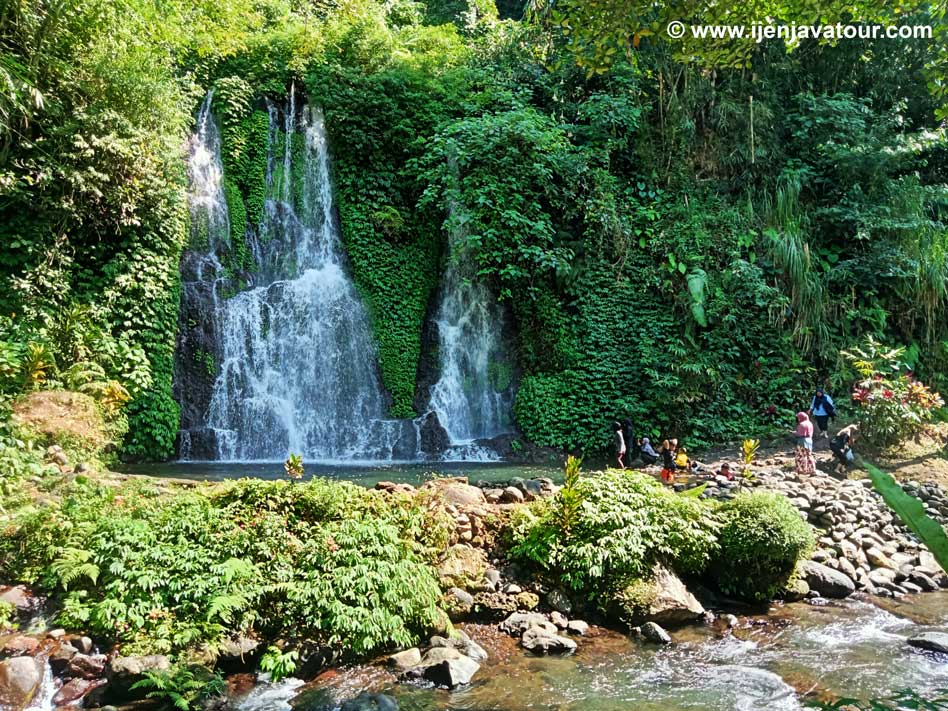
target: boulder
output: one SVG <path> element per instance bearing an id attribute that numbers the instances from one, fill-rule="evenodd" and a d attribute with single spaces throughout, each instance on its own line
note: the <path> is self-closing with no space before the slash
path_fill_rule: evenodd
<path id="1" fill-rule="evenodd" d="M 477 592 L 474 597 L 475 609 L 479 616 L 496 619 L 503 618 L 517 610 L 517 602 L 514 596 L 510 596 L 500 592 Z"/>
<path id="2" fill-rule="evenodd" d="M 810 592 L 810 588 L 807 582 L 800 578 L 792 578 L 787 584 L 785 588 L 782 592 L 782 598 L 786 601 L 798 601 L 806 598 Z"/>
<path id="3" fill-rule="evenodd" d="M 518 487 L 509 486 L 502 490 L 500 498 L 500 502 L 505 503 L 512 503 L 514 504 L 523 503 L 525 499 L 523 492 Z"/>
<path id="4" fill-rule="evenodd" d="M 571 600 L 561 591 L 557 589 L 552 589 L 546 596 L 546 603 L 554 610 L 565 615 L 569 615 L 572 611 L 573 607 Z"/>
<path id="5" fill-rule="evenodd" d="M 32 657 L 20 656 L 6 659 L 0 662 L 0 708 L 16 711 L 26 708 L 35 696 L 42 682 L 44 671 L 42 663 Z"/>
<path id="6" fill-rule="evenodd" d="M 353 699 L 351 699 L 343 703 L 339 708 L 340 711 L 398 711 L 399 705 L 397 701 L 392 697 L 385 694 L 378 694 L 364 693 Z"/>
<path id="7" fill-rule="evenodd" d="M 514 612 L 498 626 L 501 631 L 512 636 L 517 636 L 521 635 L 528 629 L 536 627 L 546 630 L 555 635 L 557 632 L 557 628 L 554 624 L 547 620 L 544 615 L 537 613 Z"/>
<path id="8" fill-rule="evenodd" d="M 526 591 L 522 591 L 515 596 L 517 603 L 518 609 L 527 610 L 534 610 L 539 604 L 539 596 L 534 593 Z"/>
<path id="9" fill-rule="evenodd" d="M 944 654 L 948 654 L 948 633 L 940 632 L 925 632 L 908 639 L 908 644 L 914 647 L 930 651 L 938 652 Z"/>
<path id="10" fill-rule="evenodd" d="M 483 551 L 464 544 L 457 544 L 447 549 L 438 570 L 442 585 L 447 588 L 456 587 L 464 589 L 469 589 L 482 586 L 488 566 L 487 560 Z"/>
<path id="11" fill-rule="evenodd" d="M 93 641 L 87 636 L 82 636 L 71 640 L 70 644 L 83 654 L 91 654 L 94 648 Z"/>
<path id="12" fill-rule="evenodd" d="M 146 671 L 162 672 L 171 670 L 171 664 L 169 658 L 163 655 L 147 655 L 145 656 L 136 656 L 116 657 L 111 661 L 110 668 L 111 675 L 118 679 L 129 679 L 133 680 L 137 677 L 141 677 Z"/>
<path id="13" fill-rule="evenodd" d="M 569 623 L 568 617 L 559 612 L 555 611 L 550 614 L 550 621 L 559 629 L 566 629 Z"/>
<path id="14" fill-rule="evenodd" d="M 908 580 L 918 586 L 924 591 L 931 592 L 939 590 L 939 586 L 931 577 L 916 569 L 908 576 Z"/>
<path id="15" fill-rule="evenodd" d="M 459 617 L 465 616 L 471 612 L 474 604 L 474 597 L 466 591 L 457 587 L 451 587 L 446 594 L 446 603 L 448 611 L 454 616 Z"/>
<path id="16" fill-rule="evenodd" d="M 444 486 L 441 490 L 441 494 L 445 502 L 457 506 L 474 506 L 486 504 L 486 499 L 482 489 L 465 483 L 454 482 Z"/>
<path id="17" fill-rule="evenodd" d="M 67 666 L 76 654 L 80 653 L 71 643 L 64 643 L 56 647 L 49 656 L 48 660 L 54 672 L 58 675 L 63 674 Z"/>
<path id="18" fill-rule="evenodd" d="M 422 657 L 419 648 L 413 648 L 393 654 L 388 657 L 388 664 L 399 671 L 404 672 L 416 667 L 421 663 Z"/>
<path id="19" fill-rule="evenodd" d="M 422 419 L 419 429 L 419 449 L 429 455 L 439 455 L 446 451 L 450 446 L 450 438 L 447 432 L 440 422 L 436 412 L 430 410 Z"/>
<path id="20" fill-rule="evenodd" d="M 41 643 L 37 639 L 23 635 L 14 635 L 4 640 L 0 649 L 5 656 L 34 656 L 39 649 Z"/>
<path id="21" fill-rule="evenodd" d="M 108 683 L 105 679 L 90 680 L 74 678 L 65 683 L 56 694 L 53 699 L 53 705 L 60 706 L 79 705 L 77 703 L 96 690 Z"/>
<path id="22" fill-rule="evenodd" d="M 423 677 L 438 686 L 452 688 L 469 683 L 474 675 L 480 668 L 479 664 L 452 647 L 435 647 L 428 651 L 423 657 L 419 665 L 412 670 L 412 674 Z"/>
<path id="23" fill-rule="evenodd" d="M 664 628 L 654 622 L 651 621 L 644 624 L 640 627 L 640 632 L 645 639 L 651 642 L 661 644 L 670 644 L 672 641 L 670 636 Z"/>
<path id="24" fill-rule="evenodd" d="M 45 602 L 45 598 L 35 595 L 28 587 L 21 585 L 15 586 L 0 586 L 0 602 L 12 604 L 19 614 L 27 615 L 35 613 L 41 609 Z"/>
<path id="25" fill-rule="evenodd" d="M 86 679 L 90 680 L 100 678 L 104 676 L 108 660 L 107 655 L 88 655 L 77 653 L 72 658 L 66 666 L 65 675 L 69 677 Z"/>
<path id="26" fill-rule="evenodd" d="M 222 645 L 220 656 L 225 659 L 242 659 L 244 656 L 252 654 L 260 645 L 259 641 L 247 636 L 243 635 L 235 638 L 225 640 Z"/>
<path id="27" fill-rule="evenodd" d="M 813 561 L 806 561 L 800 567 L 800 573 L 812 591 L 816 591 L 820 596 L 830 598 L 844 598 L 855 592 L 855 583 L 843 573 Z"/>
<path id="28" fill-rule="evenodd" d="M 530 651 L 542 654 L 560 654 L 574 652 L 577 646 L 576 642 L 566 637 L 561 636 L 544 627 L 536 626 L 527 629 L 523 634 L 521 640 L 521 646 Z"/>
<path id="29" fill-rule="evenodd" d="M 569 634 L 580 636 L 585 636 L 589 630 L 589 625 L 585 621 L 579 620 L 572 620 L 567 623 L 566 629 Z"/>
<path id="30" fill-rule="evenodd" d="M 648 615 L 649 620 L 661 624 L 678 624 L 702 618 L 705 613 L 704 608 L 676 575 L 663 566 L 656 566 L 655 573 L 653 580 L 657 594 L 649 606 Z"/>

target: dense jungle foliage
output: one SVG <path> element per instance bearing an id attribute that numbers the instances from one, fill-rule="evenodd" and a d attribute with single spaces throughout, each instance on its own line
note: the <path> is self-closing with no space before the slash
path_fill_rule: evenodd
<path id="1" fill-rule="evenodd" d="M 210 88 L 223 133 L 225 177 L 235 247 L 227 266 L 240 278 L 252 268 L 244 239 L 262 211 L 266 126 L 262 97 L 284 100 L 291 86 L 325 110 L 343 238 L 356 284 L 368 305 L 392 416 L 412 416 L 423 324 L 453 239 L 454 258 L 472 260 L 513 314 L 520 385 L 514 409 L 523 437 L 540 445 L 595 450 L 607 445 L 609 421 L 630 416 L 643 431 L 688 433 L 695 443 L 729 439 L 786 423 L 818 381 L 842 394 L 856 377 L 840 354 L 870 336 L 906 347 L 905 358 L 920 378 L 937 389 L 948 388 L 948 234 L 945 227 L 948 144 L 939 122 L 945 36 L 942 17 L 922 3 L 900 3 L 900 23 L 933 25 L 932 40 L 804 41 L 790 48 L 777 40 L 751 46 L 669 44 L 654 28 L 673 10 L 688 20 L 704 17 L 704 4 L 684 3 L 662 11 L 634 2 L 529 4 L 483 0 L 250 0 L 157 2 L 153 0 L 10 0 L 0 5 L 0 388 L 7 394 L 43 387 L 83 388 L 129 418 L 125 456 L 161 458 L 172 454 L 179 416 L 171 388 L 178 305 L 178 262 L 188 234 L 182 149 L 198 105 Z M 603 5 L 611 12 L 634 12 L 643 29 L 630 38 L 601 32 L 587 10 Z M 811 3 L 772 3 L 775 18 L 812 20 Z M 853 5 L 866 21 L 891 19 L 890 2 Z M 845 19 L 836 3 L 826 3 L 820 19 Z"/>

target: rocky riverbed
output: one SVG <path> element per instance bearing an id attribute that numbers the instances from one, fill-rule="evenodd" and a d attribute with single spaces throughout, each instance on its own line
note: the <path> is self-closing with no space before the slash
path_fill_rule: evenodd
<path id="1" fill-rule="evenodd" d="M 705 485 L 702 497 L 733 498 L 741 486 L 776 491 L 785 495 L 818 533 L 818 545 L 785 599 L 807 601 L 788 615 L 779 606 L 763 616 L 684 582 L 662 566 L 653 571 L 659 590 L 641 625 L 621 635 L 598 626 L 597 607 L 537 580 L 503 558 L 497 538 L 503 521 L 520 505 L 556 494 L 558 486 L 547 477 L 472 484 L 463 478 L 437 479 L 417 488 L 405 483 L 379 483 L 380 492 L 423 493 L 451 518 L 450 539 L 438 569 L 450 616 L 462 633 L 435 635 L 419 647 L 401 651 L 354 672 L 330 672 L 300 692 L 300 681 L 258 685 L 247 694 L 245 677 L 233 676 L 230 706 L 259 711 L 289 707 L 290 698 L 299 709 L 366 709 L 423 708 L 455 708 L 455 698 L 470 698 L 473 689 L 497 688 L 509 665 L 534 669 L 543 678 L 553 668 L 588 677 L 581 669 L 600 654 L 609 659 L 609 674 L 621 676 L 618 658 L 632 654 L 660 666 L 646 673 L 662 675 L 661 660 L 678 659 L 687 665 L 690 651 L 662 652 L 679 646 L 712 657 L 725 647 L 743 655 L 763 628 L 776 638 L 804 617 L 811 635 L 817 635 L 817 621 L 864 619 L 885 630 L 898 627 L 899 633 L 881 632 L 893 656 L 933 670 L 934 678 L 948 677 L 948 607 L 924 619 L 904 620 L 928 596 L 945 601 L 948 576 L 873 490 L 869 479 L 838 479 L 822 471 L 805 478 L 795 474 L 790 456 L 775 454 L 754 467 L 754 479 L 741 483 L 714 476 L 679 481 L 677 489 Z M 0 637 L 0 709 L 40 711 L 81 706 L 90 708 L 127 697 L 128 687 L 146 671 L 169 669 L 170 660 L 160 655 L 130 657 L 103 647 L 79 631 L 47 630 L 40 623 L 44 600 L 23 587 L 0 588 L 0 599 L 14 606 L 21 621 L 20 630 Z M 738 665 L 748 699 L 771 698 L 771 708 L 796 708 L 810 680 L 800 681 L 794 675 L 745 662 Z M 930 514 L 943 523 L 948 522 L 948 499 L 937 484 L 908 482 L 904 488 L 924 501 Z M 222 657 L 227 669 L 252 671 L 260 652 L 254 639 L 236 639 Z M 709 708 L 759 708 L 724 692 Z M 547 698 L 548 705 L 486 703 L 478 708 L 560 708 Z M 782 664 L 791 667 L 792 650 L 781 646 Z M 454 689 L 453 693 L 425 691 L 417 705 L 419 689 Z M 338 688 L 329 681 L 336 676 L 350 682 Z M 902 608 L 879 609 L 887 601 Z M 829 599 L 854 599 L 839 606 Z M 830 698 L 837 689 L 831 685 L 825 691 Z M 678 700 L 687 706 L 687 692 Z"/>

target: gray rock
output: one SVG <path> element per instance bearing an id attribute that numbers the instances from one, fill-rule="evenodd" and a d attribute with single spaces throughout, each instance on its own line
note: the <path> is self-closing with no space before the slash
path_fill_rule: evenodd
<path id="1" fill-rule="evenodd" d="M 517 636 L 522 635 L 528 628 L 537 627 L 547 630 L 552 634 L 557 634 L 557 629 L 555 625 L 547 620 L 545 616 L 539 613 L 533 613 L 515 612 L 506 618 L 499 626 L 500 631 L 513 636 Z"/>
<path id="2" fill-rule="evenodd" d="M 567 617 L 559 612 L 555 611 L 551 613 L 550 618 L 551 622 L 559 629 L 566 629 L 568 625 L 569 621 Z"/>
<path id="3" fill-rule="evenodd" d="M 552 609 L 564 615 L 569 615 L 572 611 L 573 607 L 572 603 L 565 593 L 557 589 L 552 589 L 546 596 L 546 602 Z"/>
<path id="4" fill-rule="evenodd" d="M 930 651 L 948 654 L 948 633 L 938 632 L 925 632 L 908 639 L 908 644 L 914 647 Z"/>
<path id="5" fill-rule="evenodd" d="M 644 638 L 649 641 L 660 644 L 670 644 L 672 641 L 670 636 L 664 628 L 654 622 L 647 622 L 640 627 L 641 634 Z"/>
<path id="6" fill-rule="evenodd" d="M 441 493 L 443 498 L 447 503 L 459 506 L 468 506 L 481 505 L 486 503 L 486 499 L 483 492 L 480 488 L 467 484 L 458 482 L 454 482 L 442 488 Z"/>
<path id="7" fill-rule="evenodd" d="M 241 659 L 246 655 L 253 653 L 260 645 L 259 641 L 244 635 L 235 638 L 225 640 L 222 645 L 221 652 L 221 657 L 225 659 Z"/>
<path id="8" fill-rule="evenodd" d="M 439 686 L 450 688 L 469 683 L 480 667 L 478 663 L 452 647 L 437 647 L 428 651 L 422 659 L 420 664 L 413 672 Z"/>
<path id="9" fill-rule="evenodd" d="M 91 654 L 94 647 L 92 640 L 87 636 L 83 636 L 72 640 L 71 643 L 78 651 L 84 654 Z"/>
<path id="10" fill-rule="evenodd" d="M 676 625 L 703 618 L 705 610 L 695 597 L 675 574 L 663 566 L 657 564 L 653 571 L 654 596 L 648 605 L 644 618 L 660 625 Z"/>
<path id="11" fill-rule="evenodd" d="M 855 585 L 852 579 L 843 573 L 813 561 L 806 561 L 800 567 L 801 574 L 811 589 L 823 597 L 834 598 L 843 598 L 852 594 L 855 590 Z"/>
<path id="12" fill-rule="evenodd" d="M 560 654 L 574 652 L 577 646 L 576 642 L 566 637 L 561 636 L 542 627 L 537 626 L 527 629 L 523 634 L 521 640 L 521 646 L 530 651 L 543 654 Z"/>
<path id="13" fill-rule="evenodd" d="M 566 629 L 569 634 L 580 636 L 585 636 L 589 630 L 589 626 L 585 621 L 579 620 L 572 620 L 567 623 Z"/>
<path id="14" fill-rule="evenodd" d="M 504 503 L 523 503 L 525 499 L 523 492 L 518 488 L 511 486 L 504 489 L 499 500 Z"/>
<path id="15" fill-rule="evenodd" d="M 390 655 L 387 661 L 389 665 L 402 672 L 407 671 L 420 665 L 422 657 L 420 650 L 416 647 Z"/>
<path id="16" fill-rule="evenodd" d="M 474 602 L 474 598 L 469 592 L 457 587 L 451 587 L 446 594 L 446 600 L 448 609 L 453 615 L 462 616 L 469 614 L 473 608 Z"/>
<path id="17" fill-rule="evenodd" d="M 163 655 L 147 655 L 145 656 L 137 656 L 117 657 L 112 660 L 110 666 L 112 675 L 119 677 L 139 677 L 146 671 L 170 671 L 171 665 L 169 658 Z"/>

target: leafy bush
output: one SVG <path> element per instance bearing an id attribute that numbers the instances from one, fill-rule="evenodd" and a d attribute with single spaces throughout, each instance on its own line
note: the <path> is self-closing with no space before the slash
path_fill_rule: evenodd
<path id="1" fill-rule="evenodd" d="M 719 552 L 707 570 L 722 592 L 747 600 L 761 601 L 773 598 L 792 576 L 798 561 L 806 557 L 814 546 L 814 536 L 812 530 L 786 498 L 776 493 L 754 492 L 742 494 L 718 508 L 718 515 L 723 524 L 718 534 Z"/>
<path id="2" fill-rule="evenodd" d="M 582 503 L 578 513 L 566 517 L 564 509 L 570 502 L 559 495 L 531 520 L 518 520 L 513 529 L 512 556 L 536 565 L 558 579 L 560 583 L 578 591 L 597 592 L 647 575 L 656 561 L 666 562 L 681 573 L 699 573 L 717 551 L 716 533 L 718 524 L 711 507 L 702 500 L 681 496 L 663 487 L 650 476 L 636 472 L 609 471 L 580 481 L 576 488 Z M 564 530 L 562 524 L 566 519 L 571 522 L 568 530 Z"/>
<path id="3" fill-rule="evenodd" d="M 358 653 L 408 643 L 439 620 L 440 588 L 426 557 L 431 554 L 424 533 L 431 515 L 408 499 L 390 499 L 351 485 L 316 480 L 303 484 L 247 480 L 202 492 L 165 491 L 149 484 L 131 483 L 118 488 L 75 484 L 65 491 L 61 506 L 54 503 L 18 513 L 0 533 L 0 575 L 39 584 L 57 596 L 61 604 L 59 622 L 123 644 L 125 652 L 182 654 L 201 648 L 213 653 L 229 635 L 244 633 L 267 639 L 304 639 Z"/>
<path id="4" fill-rule="evenodd" d="M 905 352 L 904 348 L 886 348 L 870 337 L 864 347 L 842 352 L 861 378 L 853 387 L 853 401 L 858 405 L 858 417 L 861 433 L 868 441 L 878 445 L 888 445 L 919 435 L 932 419 L 936 411 L 945 404 L 941 396 L 916 379 L 905 367 L 902 361 Z"/>

